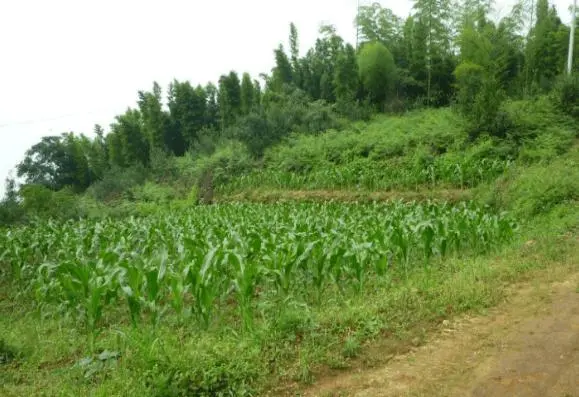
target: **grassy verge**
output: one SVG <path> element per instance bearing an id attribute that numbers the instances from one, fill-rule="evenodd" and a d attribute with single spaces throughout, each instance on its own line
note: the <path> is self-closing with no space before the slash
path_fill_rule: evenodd
<path id="1" fill-rule="evenodd" d="M 69 318 L 43 318 L 31 310 L 31 302 L 18 301 L 18 291 L 3 285 L 0 306 L 0 329 L 1 349 L 0 394 L 7 396 L 37 395 L 54 396 L 93 395 L 98 396 L 145 395 L 157 396 L 216 395 L 221 392 L 237 395 L 290 395 L 320 377 L 357 367 L 376 365 L 423 342 L 426 335 L 445 319 L 461 313 L 482 311 L 506 299 L 511 283 L 527 279 L 541 272 L 564 273 L 577 270 L 579 263 L 579 243 L 577 236 L 579 209 L 572 203 L 561 205 L 527 223 L 515 241 L 494 254 L 477 257 L 455 257 L 435 266 L 414 270 L 405 280 L 395 274 L 369 281 L 363 294 L 346 300 L 338 299 L 331 290 L 317 307 L 304 307 L 291 301 L 284 302 L 276 318 L 258 322 L 252 333 L 238 333 L 238 326 L 222 326 L 201 332 L 179 322 L 155 327 L 145 324 L 138 328 L 109 319 L 112 324 L 99 335 L 92 355 L 86 334 Z"/>

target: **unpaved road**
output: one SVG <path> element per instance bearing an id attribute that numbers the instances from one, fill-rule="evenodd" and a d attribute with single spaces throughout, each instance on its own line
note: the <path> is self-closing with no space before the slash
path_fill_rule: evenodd
<path id="1" fill-rule="evenodd" d="M 386 366 L 319 380 L 317 386 L 306 392 L 307 396 L 476 396 L 579 397 L 579 273 L 564 281 L 551 284 L 527 285 L 516 291 L 508 302 L 489 312 L 487 316 L 460 319 L 450 323 L 445 323 L 442 330 L 423 346 L 410 353 L 393 359 Z"/>

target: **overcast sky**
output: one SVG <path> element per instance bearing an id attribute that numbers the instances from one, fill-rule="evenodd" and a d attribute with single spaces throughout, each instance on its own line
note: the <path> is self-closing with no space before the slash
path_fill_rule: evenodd
<path id="1" fill-rule="evenodd" d="M 151 88 L 155 80 L 165 89 L 172 79 L 189 80 L 194 84 L 217 80 L 220 75 L 233 69 L 241 73 L 246 71 L 254 75 L 270 71 L 273 64 L 273 49 L 281 42 L 287 42 L 289 23 L 293 21 L 299 30 L 301 51 L 306 50 L 314 43 L 320 23 L 333 23 L 342 37 L 351 42 L 355 40 L 354 20 L 357 0 L 156 0 L 0 0 L 0 196 L 4 190 L 4 179 L 22 158 L 26 150 L 43 136 L 69 131 L 90 133 L 95 123 L 100 123 L 107 130 L 114 117 L 135 104 L 138 90 Z M 408 15 L 412 4 L 410 0 L 380 1 L 402 17 Z M 565 21 L 569 20 L 567 9 L 571 0 L 555 0 L 560 14 Z M 501 10 L 507 9 L 513 0 L 500 0 L 495 8 Z"/>

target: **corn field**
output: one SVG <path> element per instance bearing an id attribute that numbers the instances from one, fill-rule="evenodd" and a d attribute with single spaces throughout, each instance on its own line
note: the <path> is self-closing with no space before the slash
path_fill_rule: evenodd
<path id="1" fill-rule="evenodd" d="M 234 204 L 195 207 L 185 212 L 167 212 L 147 217 L 118 220 L 80 220 L 63 223 L 45 222 L 4 231 L 0 236 L 0 275 L 14 283 L 23 296 L 33 297 L 40 312 L 55 312 L 72 316 L 92 331 L 99 330 L 106 314 L 132 322 L 135 326 L 144 321 L 155 323 L 171 318 L 187 319 L 205 328 L 224 312 L 234 313 L 244 327 L 252 327 L 257 303 L 269 299 L 296 297 L 314 305 L 328 288 L 340 294 L 359 294 L 369 279 L 394 274 L 402 278 L 418 266 L 434 266 L 439 259 L 458 252 L 486 252 L 512 237 L 514 225 L 506 215 L 488 213 L 472 204 L 452 206 L 448 204 L 391 202 L 364 205 L 331 203 L 321 204 L 306 203 L 266 205 Z"/>
<path id="2" fill-rule="evenodd" d="M 223 193 L 229 193 L 251 188 L 296 189 L 343 189 L 356 187 L 371 190 L 407 189 L 421 186 L 436 187 L 470 188 L 486 182 L 494 180 L 513 166 L 513 162 L 506 160 L 490 160 L 484 159 L 469 162 L 459 163 L 444 161 L 439 158 L 431 164 L 421 167 L 416 167 L 405 165 L 395 166 L 391 164 L 362 161 L 344 165 L 308 170 L 304 172 L 296 172 L 273 169 L 266 169 L 238 176 L 227 183 L 217 188 Z"/>

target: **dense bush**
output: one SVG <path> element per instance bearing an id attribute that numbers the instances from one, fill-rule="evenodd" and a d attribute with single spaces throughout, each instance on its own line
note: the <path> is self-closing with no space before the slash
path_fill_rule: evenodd
<path id="1" fill-rule="evenodd" d="M 147 175 L 147 169 L 143 166 L 136 166 L 132 167 L 126 168 L 113 167 L 106 172 L 101 180 L 93 184 L 87 191 L 89 195 L 100 201 L 108 201 L 121 198 L 122 194 L 137 185 L 139 185 L 145 182 Z"/>
<path id="2" fill-rule="evenodd" d="M 83 215 L 79 207 L 78 198 L 71 188 L 65 188 L 55 192 L 44 186 L 31 184 L 22 186 L 20 190 L 20 195 L 22 199 L 21 206 L 28 217 L 52 218 L 67 219 L 78 217 Z"/>
<path id="3" fill-rule="evenodd" d="M 129 192 L 131 200 L 148 203 L 166 204 L 175 199 L 177 195 L 174 189 L 169 186 L 160 185 L 150 182 L 146 182 L 145 184 L 133 187 Z"/>
<path id="4" fill-rule="evenodd" d="M 523 219 L 527 219 L 537 214 L 546 212 L 560 204 L 579 200 L 579 170 L 576 165 L 579 164 L 579 152 L 576 147 L 568 153 L 557 158 L 548 164 L 536 164 L 525 169 L 518 168 L 512 170 L 490 186 L 483 186 L 477 195 L 483 203 L 496 207 L 510 210 Z"/>
<path id="5" fill-rule="evenodd" d="M 291 133 L 296 132 L 308 134 L 322 132 L 329 129 L 341 127 L 341 123 L 333 107 L 320 100 L 312 102 L 304 91 L 297 89 L 288 89 L 282 93 L 271 93 L 267 99 L 267 104 L 261 111 L 252 113 L 240 119 L 238 123 L 226 131 L 226 136 L 240 141 L 246 145 L 250 153 L 255 157 L 260 157 L 265 149 L 280 141 Z"/>
<path id="6" fill-rule="evenodd" d="M 553 98 L 559 109 L 575 118 L 579 118 L 579 76 L 576 72 L 573 76 L 567 76 L 560 78 L 553 92 Z"/>

